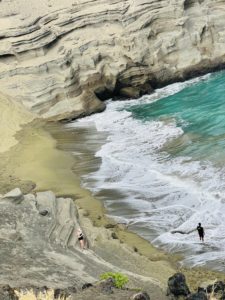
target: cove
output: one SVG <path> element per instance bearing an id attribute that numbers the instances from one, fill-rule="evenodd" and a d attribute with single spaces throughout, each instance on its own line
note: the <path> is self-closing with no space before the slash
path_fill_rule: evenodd
<path id="1" fill-rule="evenodd" d="M 224 88 L 225 72 L 220 72 L 181 83 L 176 83 L 156 91 L 154 94 L 145 96 L 137 100 L 119 101 L 109 101 L 105 112 L 79 120 L 69 125 L 73 127 L 82 126 L 87 127 L 93 124 L 101 135 L 107 133 L 106 140 L 95 155 L 102 162 L 97 170 L 82 175 L 82 182 L 85 187 L 91 190 L 94 196 L 101 200 L 106 209 L 107 213 L 117 221 L 126 223 L 128 228 L 160 248 L 173 253 L 182 253 L 184 257 L 183 264 L 193 266 L 206 266 L 219 270 L 224 270 L 223 259 L 225 252 L 225 223 L 224 219 L 225 209 L 225 175 L 224 152 Z M 197 227 L 200 221 L 205 228 L 206 234 L 205 243 L 200 243 L 196 231 L 189 232 Z M 174 231 L 179 231 L 185 234 L 173 233 Z"/>

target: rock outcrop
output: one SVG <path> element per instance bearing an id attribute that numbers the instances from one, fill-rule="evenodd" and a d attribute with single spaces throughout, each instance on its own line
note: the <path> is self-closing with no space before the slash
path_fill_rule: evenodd
<path id="1" fill-rule="evenodd" d="M 68 197 L 58 197 L 51 191 L 40 192 L 33 194 L 22 194 L 18 187 L 4 195 L 0 195 L 0 263 L 1 267 L 0 280 L 0 299 L 16 300 L 15 292 L 21 300 L 23 294 L 28 295 L 24 299 L 53 299 L 65 296 L 65 299 L 76 292 L 76 297 L 70 299 L 107 299 L 108 295 L 114 294 L 114 280 L 110 279 L 93 286 L 98 280 L 101 274 L 108 272 L 118 272 L 128 276 L 130 285 L 142 287 L 152 295 L 159 295 L 160 300 L 166 299 L 160 282 L 152 278 L 153 268 L 148 268 L 153 264 L 146 259 L 143 263 L 148 267 L 142 276 L 139 268 L 143 269 L 139 255 L 126 246 L 122 247 L 119 241 L 111 238 L 108 229 L 94 227 L 89 220 L 85 222 L 81 212 L 74 204 L 73 200 Z M 88 247 L 81 249 L 77 236 L 77 228 L 82 229 Z M 125 298 L 128 299 L 135 292 L 131 290 Z M 39 293 L 46 294 L 46 298 L 37 296 Z M 139 266 L 135 266 L 135 260 L 139 260 Z M 105 253 L 102 258 L 99 248 Z M 85 294 L 78 294 L 86 289 Z M 98 298 L 99 293 L 105 297 Z M 116 262 L 112 259 L 116 255 Z M 125 299 L 121 297 L 111 299 Z M 2 294 L 6 298 L 1 298 Z"/>
<path id="2" fill-rule="evenodd" d="M 190 293 L 190 291 L 187 285 L 185 277 L 182 273 L 176 273 L 168 279 L 168 289 L 167 294 L 170 295 L 177 297 L 185 296 L 183 297 L 185 297 L 189 295 Z"/>
<path id="3" fill-rule="evenodd" d="M 134 1 L 130 0 L 44 0 L 40 1 L 32 0 L 1 0 L 0 5 L 0 85 L 3 93 L 22 103 L 30 110 L 48 119 L 70 119 L 103 110 L 105 106 L 99 99 L 103 100 L 112 96 L 135 97 L 151 92 L 153 88 L 178 80 L 182 80 L 215 69 L 224 67 L 225 59 L 224 43 L 225 39 L 225 2 L 218 0 L 138 0 Z"/>
<path id="4" fill-rule="evenodd" d="M 82 264 L 85 254 L 81 251 L 77 239 L 76 230 L 80 227 L 76 208 L 71 198 L 56 197 L 51 191 L 44 192 L 40 192 L 35 195 L 31 194 L 23 195 L 18 188 L 0 198 L 0 239 L 1 245 L 0 262 L 2 271 L 0 277 L 1 284 L 9 284 L 12 286 L 46 286 L 63 288 L 72 285 L 76 287 L 83 285 L 87 280 L 94 281 L 94 273 L 91 267 L 87 273 Z M 46 215 L 41 214 L 44 210 L 48 212 Z M 94 267 L 94 262 L 90 262 Z"/>
<path id="5" fill-rule="evenodd" d="M 134 291 L 131 289 L 118 289 L 114 287 L 116 286 L 111 286 L 111 294 L 106 294 L 104 290 L 102 290 L 98 286 L 104 282 L 97 282 L 87 289 L 79 291 L 72 286 L 64 289 L 53 289 L 46 287 L 40 287 L 12 288 L 8 285 L 0 286 L 0 294 L 1 300 L 22 300 L 26 299 L 39 300 L 55 300 L 59 299 L 64 300 L 88 300 L 92 299 L 107 300 L 122 300 L 126 299 L 135 300 L 150 300 L 149 295 L 145 292 L 139 292 L 138 294 L 134 294 Z"/>
<path id="6" fill-rule="evenodd" d="M 210 299 L 214 300 L 215 299 L 221 300 L 225 299 L 225 283 L 222 281 L 217 281 L 215 280 L 212 284 L 202 283 L 200 287 L 199 286 L 197 292 L 191 293 L 187 284 L 186 281 L 184 274 L 180 273 L 176 273 L 168 279 L 168 287 L 167 294 L 171 300 L 205 300 Z"/>

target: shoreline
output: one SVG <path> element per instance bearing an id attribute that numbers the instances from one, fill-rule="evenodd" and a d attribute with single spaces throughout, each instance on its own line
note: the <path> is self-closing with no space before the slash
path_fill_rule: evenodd
<path id="1" fill-rule="evenodd" d="M 129 253 L 131 259 L 135 257 L 140 265 L 137 272 L 154 279 L 153 286 L 158 285 L 165 293 L 168 277 L 179 271 L 183 272 L 187 277 L 187 281 L 191 289 L 195 289 L 201 282 L 216 279 L 225 280 L 225 274 L 202 268 L 180 268 L 178 264 L 180 257 L 175 255 L 166 253 L 154 247 L 147 241 L 130 231 L 121 224 L 117 224 L 110 218 L 106 216 L 106 212 L 100 201 L 94 198 L 91 193 L 80 186 L 80 178 L 72 171 L 72 167 L 76 162 L 76 156 L 74 157 L 66 151 L 58 150 L 57 142 L 46 129 L 45 123 L 34 121 L 28 125 L 24 125 L 23 130 L 16 134 L 19 143 L 6 152 L 2 153 L 0 162 L 1 170 L 0 175 L 1 193 L 8 191 L 15 187 L 22 187 L 23 193 L 51 190 L 59 196 L 71 196 L 75 201 L 75 205 L 78 209 L 80 221 L 89 239 L 92 249 L 104 259 L 116 264 L 115 257 L 110 257 L 110 252 L 123 250 L 121 260 L 125 259 L 124 253 Z M 128 261 L 124 264 L 124 268 L 134 270 L 133 261 Z M 56 128 L 62 126 L 57 124 L 52 124 Z M 112 233 L 116 234 L 117 238 L 112 238 Z M 104 253 L 101 248 L 107 245 Z"/>

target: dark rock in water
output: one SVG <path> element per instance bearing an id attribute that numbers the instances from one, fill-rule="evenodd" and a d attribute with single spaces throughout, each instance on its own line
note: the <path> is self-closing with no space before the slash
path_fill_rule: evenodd
<path id="1" fill-rule="evenodd" d="M 150 300 L 150 299 L 149 295 L 145 292 L 140 292 L 134 295 L 129 299 L 133 300 Z"/>
<path id="2" fill-rule="evenodd" d="M 168 295 L 181 296 L 188 296 L 190 293 L 190 291 L 186 283 L 186 281 L 185 276 L 181 273 L 177 273 L 168 279 Z"/>
<path id="3" fill-rule="evenodd" d="M 86 289 L 93 286 L 91 283 L 86 283 L 82 286 L 82 290 Z"/>
<path id="4" fill-rule="evenodd" d="M 206 300 L 208 299 L 206 294 L 204 292 L 200 291 L 200 292 L 193 294 L 190 295 L 185 299 L 190 300 Z"/>
<path id="5" fill-rule="evenodd" d="M 19 299 L 17 295 L 15 294 L 13 289 L 8 285 L 1 285 L 0 288 L 0 300 L 17 300 Z"/>
<path id="6" fill-rule="evenodd" d="M 99 287 L 101 292 L 107 294 L 112 294 L 113 292 L 113 290 L 112 290 L 115 286 L 115 280 L 113 278 L 109 278 L 105 280 L 100 282 L 98 287 Z"/>

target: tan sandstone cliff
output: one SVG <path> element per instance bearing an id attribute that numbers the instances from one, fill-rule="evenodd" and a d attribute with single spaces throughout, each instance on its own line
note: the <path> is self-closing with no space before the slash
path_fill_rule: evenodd
<path id="1" fill-rule="evenodd" d="M 45 118 L 68 119 L 103 110 L 105 105 L 98 98 L 103 99 L 114 95 L 121 96 L 138 96 L 150 92 L 153 88 L 176 80 L 180 80 L 218 68 L 222 68 L 225 61 L 225 2 L 220 0 L 63 0 L 19 0 L 1 0 L 0 5 L 0 87 L 2 92 L 12 98 L 21 102 L 30 110 L 41 115 Z"/>

